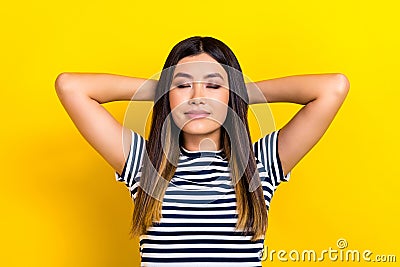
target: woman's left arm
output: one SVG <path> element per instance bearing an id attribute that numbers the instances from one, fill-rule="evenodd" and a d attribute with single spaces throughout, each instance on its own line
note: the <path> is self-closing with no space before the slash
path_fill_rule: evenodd
<path id="1" fill-rule="evenodd" d="M 279 130 L 278 152 L 285 176 L 311 149 L 321 138 L 328 128 L 345 99 L 350 87 L 349 81 L 345 75 L 340 73 L 328 73 L 326 74 L 313 74 L 297 75 L 271 79 L 246 84 L 248 91 L 250 104 L 281 102 L 289 102 L 304 105 L 286 125 Z M 258 91 L 255 87 L 259 87 Z"/>

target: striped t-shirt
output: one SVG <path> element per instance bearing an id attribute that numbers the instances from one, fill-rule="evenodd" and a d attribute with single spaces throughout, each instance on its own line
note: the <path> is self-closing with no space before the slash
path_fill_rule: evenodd
<path id="1" fill-rule="evenodd" d="M 148 229 L 147 233 L 140 237 L 140 244 L 141 266 L 241 266 L 260 266 L 264 240 L 260 239 L 255 242 L 250 241 L 251 237 L 243 235 L 235 227 L 237 219 L 235 191 L 229 175 L 228 161 L 221 150 L 215 151 L 190 151 L 180 146 L 179 162 L 175 173 L 166 190 L 162 205 L 162 217 L 161 221 Z M 269 209 L 271 199 L 277 187 L 281 181 L 288 181 L 290 177 L 290 172 L 284 176 L 277 148 L 279 130 L 272 132 L 253 143 L 253 148 L 264 194 L 267 210 Z M 121 174 L 115 172 L 116 181 L 124 182 L 130 192 L 132 199 L 135 199 L 141 173 L 141 169 L 145 146 L 145 138 L 132 130 L 132 142 L 128 156 Z"/>

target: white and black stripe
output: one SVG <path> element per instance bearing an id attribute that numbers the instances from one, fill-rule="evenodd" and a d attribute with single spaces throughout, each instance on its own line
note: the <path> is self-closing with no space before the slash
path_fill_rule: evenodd
<path id="1" fill-rule="evenodd" d="M 235 229 L 237 220 L 235 191 L 230 178 L 228 163 L 221 150 L 217 151 L 189 151 L 181 147 L 179 163 L 174 176 L 170 182 L 163 200 L 161 221 L 149 228 L 146 234 L 140 237 L 141 266 L 261 266 L 260 256 L 262 252 L 264 240 L 250 242 L 251 236 L 246 236 Z M 253 147 L 262 184 L 266 206 L 268 210 L 272 196 L 280 182 L 289 180 L 290 173 L 284 177 L 278 154 L 277 145 L 278 131 L 274 131 L 255 142 Z M 145 148 L 145 139 L 138 134 L 132 131 L 132 141 L 128 157 L 121 175 L 115 172 L 116 180 L 126 184 L 134 200 L 141 172 L 143 152 Z"/>

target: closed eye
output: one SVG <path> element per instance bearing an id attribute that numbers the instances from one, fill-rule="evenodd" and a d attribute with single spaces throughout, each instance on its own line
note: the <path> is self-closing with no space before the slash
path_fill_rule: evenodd
<path id="1" fill-rule="evenodd" d="M 186 84 L 182 84 L 177 86 L 179 88 L 184 88 L 189 87 L 191 86 Z"/>
<path id="2" fill-rule="evenodd" d="M 207 87 L 210 88 L 217 89 L 221 87 L 220 85 L 216 84 L 208 84 Z"/>
<path id="3" fill-rule="evenodd" d="M 208 85 L 207 83 L 207 88 L 211 88 L 216 89 L 220 88 L 221 86 L 217 84 L 209 83 Z M 181 84 L 176 87 L 178 88 L 186 88 L 192 86 L 189 84 Z"/>

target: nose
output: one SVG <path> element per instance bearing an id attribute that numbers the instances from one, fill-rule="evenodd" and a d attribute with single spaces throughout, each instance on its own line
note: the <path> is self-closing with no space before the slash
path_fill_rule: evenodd
<path id="1" fill-rule="evenodd" d="M 203 104 L 205 103 L 204 96 L 204 84 L 201 82 L 193 82 L 193 92 L 192 96 L 190 100 L 190 104 L 193 104 L 198 103 L 196 104 L 203 103 Z"/>

